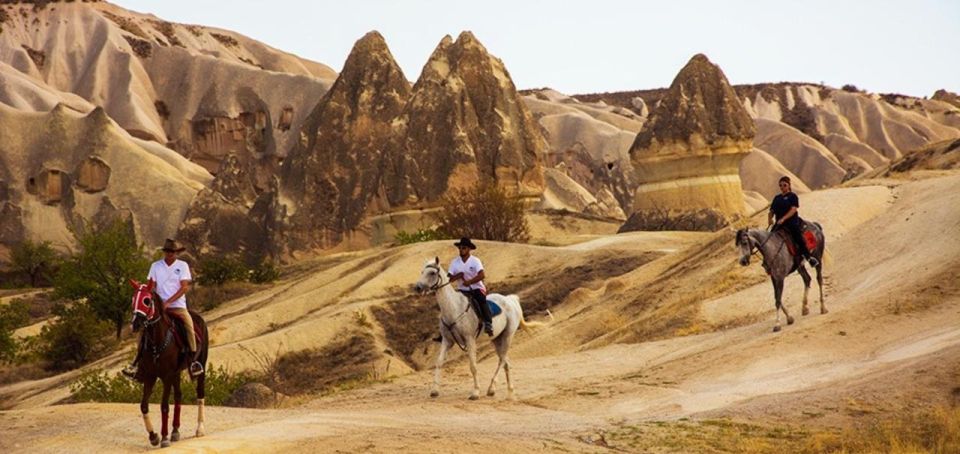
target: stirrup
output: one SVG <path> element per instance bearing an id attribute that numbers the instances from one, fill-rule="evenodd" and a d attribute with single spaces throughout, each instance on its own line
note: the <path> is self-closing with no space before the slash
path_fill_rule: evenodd
<path id="1" fill-rule="evenodd" d="M 193 377 L 199 376 L 204 373 L 204 369 L 202 364 L 198 361 L 193 361 L 189 367 L 189 374 Z"/>
<path id="2" fill-rule="evenodd" d="M 137 374 L 138 368 L 132 364 L 130 364 L 121 370 L 121 374 L 131 379 L 135 379 Z"/>
<path id="3" fill-rule="evenodd" d="M 492 336 L 493 334 L 493 330 L 492 323 L 484 323 L 484 330 L 488 336 Z"/>
<path id="4" fill-rule="evenodd" d="M 816 268 L 820 263 L 816 258 L 811 256 L 808 260 L 808 262 L 812 267 Z"/>

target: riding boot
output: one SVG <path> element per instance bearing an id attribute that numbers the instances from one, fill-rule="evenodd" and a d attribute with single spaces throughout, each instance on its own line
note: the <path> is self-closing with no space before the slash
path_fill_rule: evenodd
<path id="1" fill-rule="evenodd" d="M 489 305 L 486 301 L 484 296 L 482 302 L 478 302 L 480 309 L 481 318 L 483 323 L 484 329 L 488 336 L 493 336 L 492 318 L 491 311 Z"/>
<path id="2" fill-rule="evenodd" d="M 139 370 L 139 362 L 141 358 L 144 347 L 144 337 L 142 334 L 138 340 L 138 344 L 135 357 L 131 363 L 123 369 L 121 371 L 122 374 L 132 379 L 136 379 L 137 374 Z"/>

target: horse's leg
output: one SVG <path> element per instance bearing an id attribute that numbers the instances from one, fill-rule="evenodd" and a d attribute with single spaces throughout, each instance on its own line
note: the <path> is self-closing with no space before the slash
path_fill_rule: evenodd
<path id="1" fill-rule="evenodd" d="M 475 400 L 479 399 L 480 391 L 477 372 L 477 347 L 475 339 L 471 337 L 467 337 L 467 348 L 469 359 L 470 370 L 473 378 L 473 389 L 470 394 L 469 399 L 471 400 Z"/>
<path id="2" fill-rule="evenodd" d="M 487 391 L 487 396 L 495 396 L 495 382 L 498 376 L 500 370 L 503 366 L 505 362 L 505 353 L 506 351 L 503 347 L 504 343 L 508 337 L 506 331 L 494 340 L 494 343 L 499 360 Z M 509 328 L 505 328 L 505 330 Z"/>
<path id="3" fill-rule="evenodd" d="M 802 315 L 805 316 L 809 314 L 808 301 L 808 294 L 810 286 L 812 280 L 810 275 L 801 262 L 800 266 L 798 268 L 798 272 L 802 278 L 804 283 L 804 289 L 802 311 Z"/>
<path id="4" fill-rule="evenodd" d="M 173 382 L 174 402 L 174 410 L 172 426 L 173 429 L 170 438 L 171 442 L 177 442 L 180 438 L 180 431 L 179 433 L 181 411 L 182 395 L 181 383 L 180 378 L 180 374 L 176 372 L 176 376 Z"/>
<path id="5" fill-rule="evenodd" d="M 439 353 L 436 361 L 433 387 L 430 394 L 431 397 L 439 397 L 439 388 L 440 384 L 441 370 L 444 364 L 448 350 L 452 346 L 452 342 L 445 336 L 442 336 L 442 341 Z"/>
<path id="6" fill-rule="evenodd" d="M 154 379 L 148 380 L 144 383 L 143 392 L 140 407 L 144 423 L 151 445 L 155 446 L 160 443 L 160 436 L 155 432 L 149 417 L 148 411 L 149 409 L 149 399 L 155 384 L 155 377 Z"/>
<path id="7" fill-rule="evenodd" d="M 502 343 L 502 347 L 503 351 L 502 356 L 503 367 L 505 373 L 508 391 L 508 398 L 513 400 L 514 394 L 514 388 L 510 376 L 510 369 L 511 367 L 508 355 L 509 348 L 512 341 L 512 337 L 515 331 L 508 336 L 504 336 L 505 338 Z M 500 354 L 498 346 L 498 354 Z"/>
<path id="8" fill-rule="evenodd" d="M 196 437 L 201 437 L 205 435 L 204 426 L 204 415 L 205 393 L 205 383 L 206 371 L 205 371 L 199 375 L 196 380 L 196 391 L 198 407 L 198 420 L 196 432 Z"/>
<path id="9" fill-rule="evenodd" d="M 789 316 L 782 304 L 782 295 L 784 282 L 782 278 L 779 279 L 771 277 L 773 283 L 775 296 L 776 318 L 775 326 L 772 330 L 775 332 L 781 331 L 780 318 L 780 311 L 783 310 L 784 314 L 787 315 L 789 323 Z"/>
<path id="10" fill-rule="evenodd" d="M 821 312 L 821 314 L 827 314 L 829 311 L 825 307 L 823 292 L 822 262 L 822 259 L 816 268 L 817 276 L 817 280 L 819 289 Z"/>
<path id="11" fill-rule="evenodd" d="M 161 402 L 162 425 L 161 434 L 162 438 L 161 441 L 161 447 L 170 447 L 170 442 L 168 437 L 169 401 L 170 393 L 172 386 L 166 379 L 162 379 L 163 390 Z"/>

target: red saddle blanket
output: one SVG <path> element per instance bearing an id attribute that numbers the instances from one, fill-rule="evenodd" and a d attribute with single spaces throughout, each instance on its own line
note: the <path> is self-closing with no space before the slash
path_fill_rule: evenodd
<path id="1" fill-rule="evenodd" d="M 805 240 L 808 251 L 813 251 L 818 247 L 818 242 L 814 232 L 805 227 L 802 234 L 804 240 Z M 790 234 L 786 229 L 777 230 L 783 238 L 791 255 L 794 256 L 798 255 L 797 247 Z"/>

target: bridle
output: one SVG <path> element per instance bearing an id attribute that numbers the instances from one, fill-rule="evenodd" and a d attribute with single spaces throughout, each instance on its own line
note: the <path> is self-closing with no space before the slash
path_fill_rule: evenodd
<path id="1" fill-rule="evenodd" d="M 427 289 L 434 292 L 447 285 L 450 285 L 452 281 L 448 279 L 446 283 L 442 283 L 443 279 L 443 274 L 441 268 L 437 264 L 430 263 L 425 266 L 425 268 L 430 268 L 436 270 L 437 274 L 437 281 Z"/>
<path id="2" fill-rule="evenodd" d="M 466 309 L 450 323 L 445 320 L 441 311 L 440 320 L 441 324 L 446 328 L 460 348 L 465 351 L 466 347 L 465 342 L 461 342 L 453 329 L 456 325 L 470 310 L 471 305 L 469 301 L 468 301 Z M 447 282 L 443 283 L 443 273 L 438 264 L 430 263 L 424 267 L 436 270 L 437 274 L 437 279 L 435 283 L 427 288 L 431 291 L 436 292 L 441 288 L 451 284 L 453 282 L 448 279 Z"/>
<path id="3" fill-rule="evenodd" d="M 152 350 L 152 356 L 155 363 L 159 360 L 160 355 L 169 347 L 173 340 L 173 323 L 169 324 L 162 343 L 158 345 L 153 343 L 150 336 L 147 335 L 147 331 L 164 318 L 162 312 L 158 310 L 151 296 L 145 296 L 141 300 L 149 300 L 149 306 L 156 314 L 152 318 L 138 308 L 134 307 L 134 319 L 138 314 L 147 319 L 143 323 L 144 348 Z M 133 296 L 136 302 L 139 293 L 147 291 L 144 287 L 138 288 L 138 293 Z"/>
<path id="4" fill-rule="evenodd" d="M 752 238 L 749 233 L 750 229 L 744 229 L 742 232 L 750 248 L 750 256 L 757 254 L 761 257 L 762 262 L 761 263 L 764 269 L 769 273 L 769 267 L 767 264 L 766 257 L 761 253 L 762 248 L 772 237 L 776 235 L 776 230 L 771 230 L 767 238 L 755 245 Z M 779 254 L 786 242 L 781 242 L 780 246 L 773 256 Z"/>

